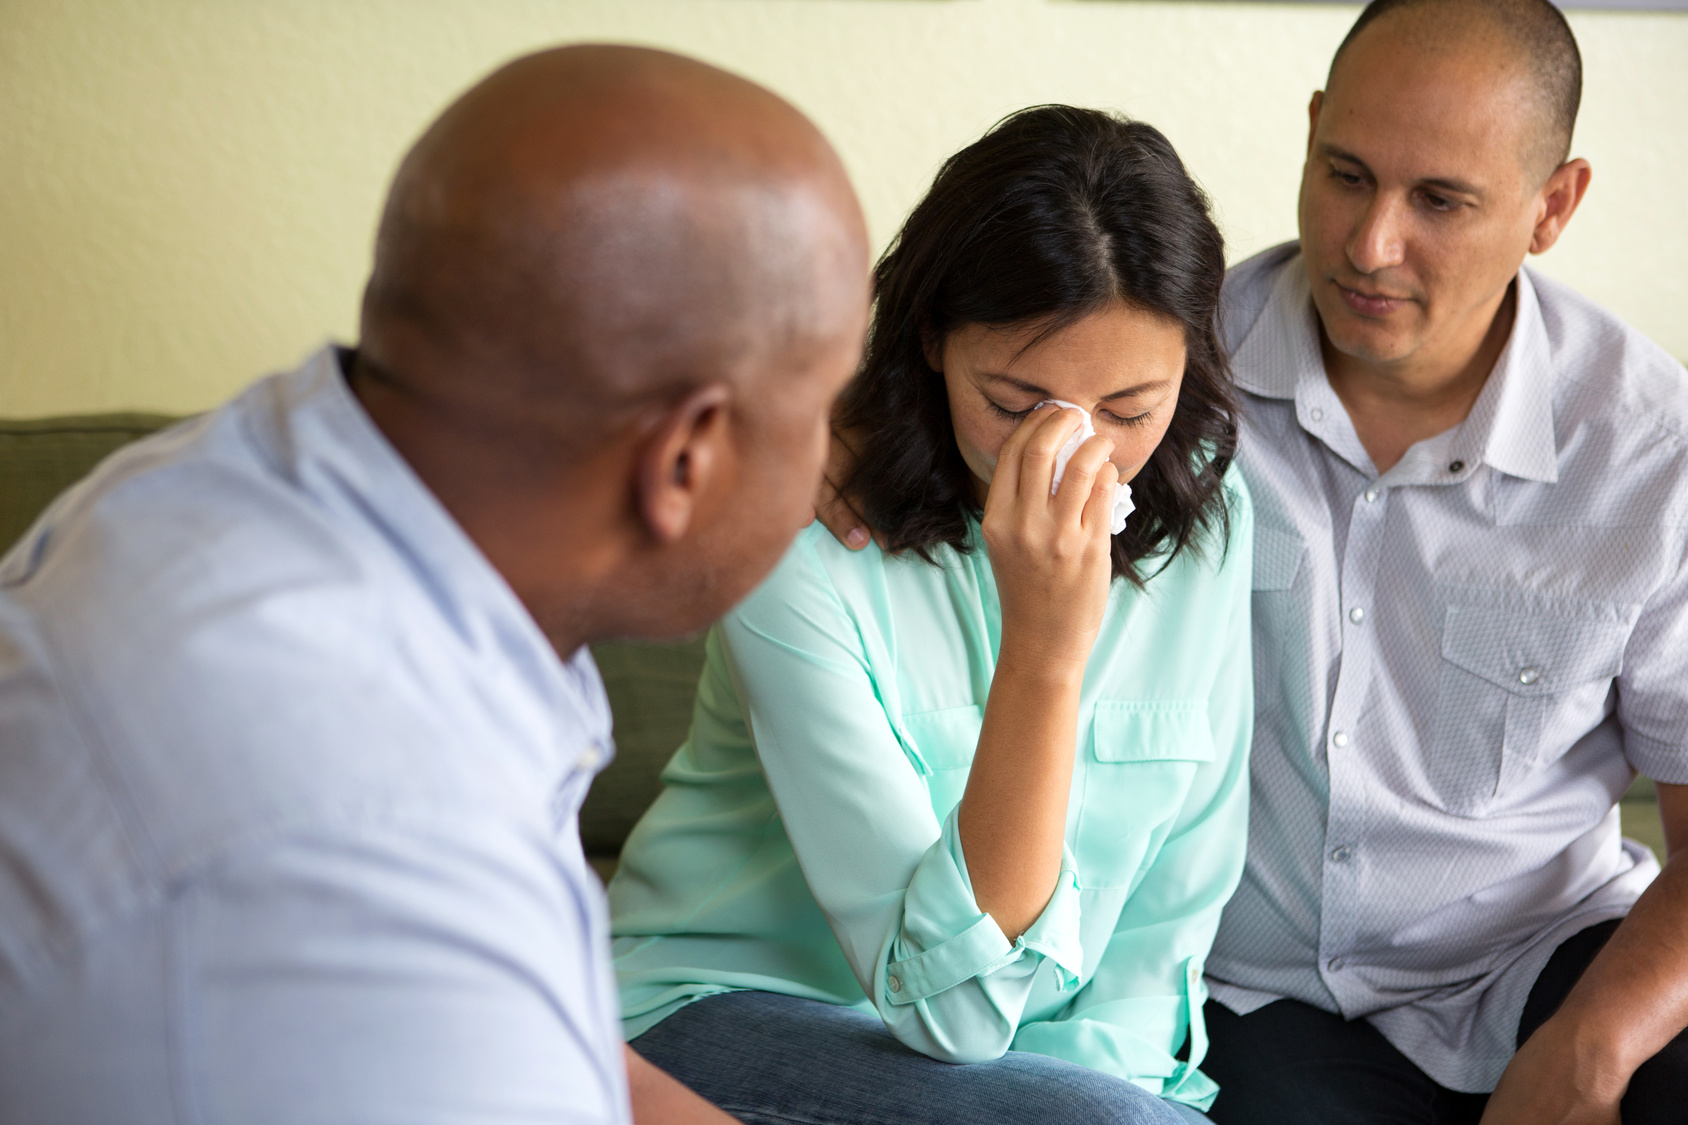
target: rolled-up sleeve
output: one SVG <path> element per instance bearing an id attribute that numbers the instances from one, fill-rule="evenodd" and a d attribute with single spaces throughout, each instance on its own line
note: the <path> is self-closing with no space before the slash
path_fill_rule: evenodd
<path id="1" fill-rule="evenodd" d="M 1061 876 L 1046 907 L 1032 926 L 1013 943 L 976 904 L 957 833 L 955 811 L 939 821 L 922 775 L 895 732 L 861 636 L 805 536 L 763 586 L 721 624 L 720 641 L 760 762 L 804 877 L 865 994 L 896 1038 L 917 1051 L 946 1061 L 967 1062 L 998 1058 L 1010 1047 L 1039 968 L 1049 961 L 1058 987 L 1075 985 L 1081 968 L 1079 898 L 1073 856 L 1065 852 Z"/>

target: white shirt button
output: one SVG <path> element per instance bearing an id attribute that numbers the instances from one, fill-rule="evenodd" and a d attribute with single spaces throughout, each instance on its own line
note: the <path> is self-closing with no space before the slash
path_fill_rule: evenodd
<path id="1" fill-rule="evenodd" d="M 1347 733 L 1343 731 L 1337 731 L 1332 736 L 1331 740 L 1334 746 L 1341 748 L 1346 747 L 1349 743 L 1349 737 Z"/>
<path id="2" fill-rule="evenodd" d="M 903 987 L 901 979 L 897 975 L 889 974 L 887 980 L 888 989 L 893 993 L 900 993 Z"/>
<path id="3" fill-rule="evenodd" d="M 1339 972 L 1345 967 L 1345 961 L 1343 957 L 1339 956 L 1330 959 L 1327 964 L 1330 972 Z"/>
<path id="4" fill-rule="evenodd" d="M 1375 503 L 1380 494 L 1380 489 L 1375 488 L 1368 488 L 1364 493 L 1365 500 L 1369 503 Z"/>
<path id="5" fill-rule="evenodd" d="M 1527 686 L 1535 684 L 1540 678 L 1540 670 L 1533 666 L 1522 668 L 1517 676 L 1520 683 Z"/>
<path id="6" fill-rule="evenodd" d="M 1321 408 L 1314 407 L 1310 410 L 1309 415 L 1312 421 L 1317 422 L 1322 421 L 1324 414 Z"/>
<path id="7" fill-rule="evenodd" d="M 1349 619 L 1354 623 L 1359 623 L 1363 621 L 1365 617 L 1365 612 L 1363 608 L 1356 606 L 1349 611 Z"/>
<path id="8" fill-rule="evenodd" d="M 1351 857 L 1351 849 L 1345 845 L 1334 848 L 1330 853 L 1330 859 L 1336 863 L 1346 863 Z"/>

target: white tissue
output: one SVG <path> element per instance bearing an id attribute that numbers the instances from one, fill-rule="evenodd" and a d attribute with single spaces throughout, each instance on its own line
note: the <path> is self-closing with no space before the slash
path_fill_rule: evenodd
<path id="1" fill-rule="evenodd" d="M 1081 426 L 1056 453 L 1052 486 L 1052 496 L 1059 487 L 1067 464 L 1082 443 L 1096 433 L 1090 414 L 1074 404 L 1063 400 L 1048 400 L 1040 405 L 1052 404 L 1062 408 L 1076 411 L 1082 419 Z M 1128 516 L 1134 510 L 1131 489 L 1128 483 L 1121 482 L 1116 485 L 1111 524 L 1111 534 L 1117 535 L 1124 530 Z"/>

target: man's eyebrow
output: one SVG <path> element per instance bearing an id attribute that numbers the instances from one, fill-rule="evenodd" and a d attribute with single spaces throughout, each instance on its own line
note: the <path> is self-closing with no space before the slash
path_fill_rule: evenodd
<path id="1" fill-rule="evenodd" d="M 1468 182 L 1451 177 L 1433 177 L 1416 181 L 1418 185 L 1451 194 L 1464 195 L 1481 198 L 1486 194 L 1482 189 Z M 1356 155 L 1327 142 L 1321 142 L 1318 149 L 1323 155 L 1357 165 L 1369 175 L 1373 174 L 1368 165 Z"/>
<path id="2" fill-rule="evenodd" d="M 1044 399 L 1050 399 L 1054 397 L 1042 387 L 1006 374 L 998 373 L 986 373 L 981 377 L 992 382 L 1006 384 L 1029 394 L 1037 395 Z M 1162 389 L 1170 384 L 1171 380 L 1161 379 L 1132 385 L 1102 397 L 1099 401 L 1108 402 Z"/>

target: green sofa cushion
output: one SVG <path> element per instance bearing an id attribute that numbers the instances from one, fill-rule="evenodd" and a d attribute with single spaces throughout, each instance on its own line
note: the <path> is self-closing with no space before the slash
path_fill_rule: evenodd
<path id="1" fill-rule="evenodd" d="M 594 646 L 594 654 L 602 670 L 615 719 L 617 757 L 596 781 L 580 813 L 581 838 L 588 853 L 600 856 L 617 854 L 629 830 L 660 789 L 659 771 L 686 737 L 695 689 L 703 661 L 703 640 L 698 638 L 673 644 L 612 643 Z M 127 413 L 28 420 L 0 420 L 0 554 L 10 548 L 54 497 L 88 473 L 102 459 L 121 446 L 177 420 L 163 415 Z"/>
<path id="2" fill-rule="evenodd" d="M 27 420 L 0 420 L 0 553 L 9 548 L 56 496 L 117 448 L 176 420 L 159 414 L 120 413 Z"/>

